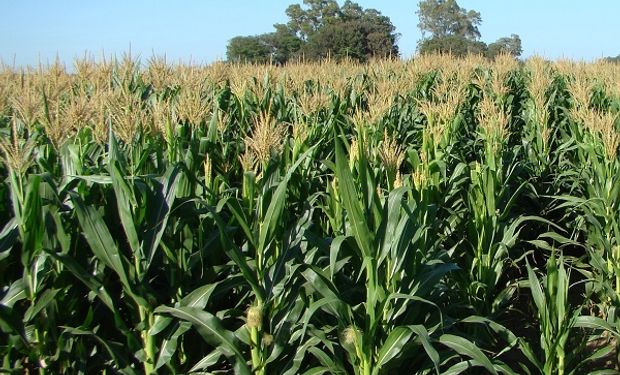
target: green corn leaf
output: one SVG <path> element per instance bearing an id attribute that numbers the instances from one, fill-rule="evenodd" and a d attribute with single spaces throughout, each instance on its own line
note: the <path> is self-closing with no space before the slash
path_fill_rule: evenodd
<path id="1" fill-rule="evenodd" d="M 604 346 L 596 350 L 581 361 L 571 373 L 575 374 L 579 371 L 584 371 L 587 367 L 585 366 L 592 366 L 595 361 L 603 359 L 611 355 L 615 350 L 614 345 L 604 345 Z M 612 373 L 617 374 L 617 370 Z M 593 374 L 590 371 L 589 374 Z"/>
<path id="2" fill-rule="evenodd" d="M 479 363 L 491 373 L 497 375 L 497 372 L 491 361 L 488 358 L 474 343 L 464 338 L 450 334 L 445 334 L 439 337 L 439 342 L 444 345 L 452 349 L 461 355 L 464 355 L 474 360 Z"/>
<path id="3" fill-rule="evenodd" d="M 310 154 L 314 148 L 311 148 L 305 152 L 299 158 L 288 170 L 284 178 L 278 185 L 272 197 L 264 217 L 259 226 L 258 246 L 257 251 L 264 251 L 267 242 L 273 238 L 277 225 L 281 223 L 281 217 L 285 207 L 288 184 L 293 174 L 299 166 Z"/>
<path id="4" fill-rule="evenodd" d="M 376 361 L 376 366 L 375 373 L 378 373 L 380 369 L 386 365 L 395 357 L 402 352 L 404 346 L 409 342 L 413 332 L 409 327 L 395 327 L 389 334 L 387 338 L 379 350 Z"/>
<path id="5" fill-rule="evenodd" d="M 156 370 L 167 364 L 170 360 L 176 351 L 178 343 L 178 339 L 186 332 L 191 328 L 191 323 L 187 322 L 181 322 L 176 329 L 167 336 L 162 342 L 159 348 L 159 354 L 156 362 L 155 369 Z"/>
<path id="6" fill-rule="evenodd" d="M 246 364 L 237 340 L 234 333 L 223 328 L 218 318 L 211 314 L 200 309 L 188 307 L 175 307 L 159 306 L 154 313 L 160 313 L 169 314 L 183 320 L 190 322 L 197 330 L 206 342 L 214 346 L 218 346 L 227 357 L 235 357 L 235 362 L 242 374 L 251 374 L 250 368 Z"/>
<path id="7" fill-rule="evenodd" d="M 620 333 L 615 329 L 605 320 L 597 317 L 591 316 L 587 316 L 579 316 L 575 318 L 574 326 L 580 328 L 584 328 L 597 329 L 604 330 L 612 334 L 617 338 L 620 338 Z"/>
<path id="8" fill-rule="evenodd" d="M 98 259 L 117 274 L 122 284 L 133 297 L 132 288 L 126 267 L 128 262 L 120 252 L 110 233 L 108 228 L 103 219 L 93 206 L 85 206 L 80 197 L 75 193 L 69 193 L 74 204 L 77 215 L 85 237 L 92 251 Z"/>
<path id="9" fill-rule="evenodd" d="M 439 374 L 439 367 L 440 357 L 437 351 L 433 346 L 427 328 L 421 325 L 412 325 L 408 326 L 416 335 L 420 341 L 429 358 L 430 358 L 433 363 L 436 373 Z"/>
<path id="10" fill-rule="evenodd" d="M 314 368 L 306 370 L 303 374 L 304 375 L 320 375 L 328 373 L 332 373 L 329 367 L 315 367 Z"/>
<path id="11" fill-rule="evenodd" d="M 92 331 L 77 328 L 62 326 L 64 333 L 74 336 L 87 336 L 93 338 L 105 349 L 112 359 L 116 367 L 122 374 L 133 375 L 138 373 L 131 367 L 126 359 L 125 353 L 126 351 L 126 347 L 118 343 L 106 340 Z"/>
<path id="12" fill-rule="evenodd" d="M 156 198 L 154 214 L 148 219 L 149 227 L 146 232 L 142 246 L 142 250 L 147 260 L 144 272 L 146 273 L 152 263 L 170 215 L 170 211 L 176 195 L 177 186 L 179 181 L 180 173 L 180 169 L 176 166 L 169 169 L 164 176 L 164 183 L 161 192 L 157 191 L 155 196 Z"/>
<path id="13" fill-rule="evenodd" d="M 233 243 L 229 237 L 226 229 L 226 225 L 218 214 L 213 209 L 208 207 L 207 210 L 209 210 L 218 228 L 220 235 L 220 239 L 225 253 L 239 268 L 242 275 L 251 288 L 255 295 L 263 301 L 265 297 L 265 291 L 259 283 L 256 274 L 248 264 L 244 255 L 238 247 Z"/>
<path id="14" fill-rule="evenodd" d="M 179 303 L 180 306 L 184 306 L 204 309 L 213 294 L 221 296 L 229 292 L 233 289 L 243 285 L 245 281 L 241 275 L 232 276 L 232 275 L 224 280 L 208 284 L 201 287 L 198 287 L 181 299 Z"/>
<path id="15" fill-rule="evenodd" d="M 519 347 L 521 351 L 528 360 L 538 368 L 541 369 L 545 366 L 544 365 L 539 359 L 537 355 L 529 343 L 528 343 L 524 340 L 520 338 L 518 340 L 518 347 Z"/>
<path id="16" fill-rule="evenodd" d="M 112 299 L 98 278 L 89 273 L 77 262 L 75 258 L 67 255 L 52 253 L 54 252 L 47 252 L 50 256 L 60 262 L 70 272 L 78 279 L 105 304 L 113 313 L 117 311 Z"/>
<path id="17" fill-rule="evenodd" d="M 348 237 L 344 236 L 339 236 L 334 239 L 330 245 L 329 262 L 329 270 L 330 274 L 329 275 L 331 280 L 333 281 L 335 270 L 336 272 L 336 265 L 341 246 L 346 241 Z"/>
<path id="18" fill-rule="evenodd" d="M 8 257 L 13 246 L 17 240 L 19 235 L 18 227 L 16 218 L 12 218 L 6 223 L 4 227 L 0 233 L 0 261 L 2 261 Z"/>
<path id="19" fill-rule="evenodd" d="M 217 348 L 214 350 L 195 364 L 190 370 L 189 373 L 200 372 L 201 370 L 205 370 L 209 367 L 221 362 L 220 361 L 221 357 L 225 355 Z"/>
<path id="20" fill-rule="evenodd" d="M 530 266 L 528 261 L 527 267 L 528 277 L 529 284 L 534 301 L 538 311 L 541 312 L 546 310 L 546 299 L 538 279 L 535 274 L 533 270 Z"/>
<path id="21" fill-rule="evenodd" d="M 509 344 L 509 348 L 513 346 L 518 344 L 518 337 L 511 331 L 507 328 L 500 324 L 490 319 L 484 317 L 472 315 L 460 320 L 461 323 L 471 323 L 484 325 L 494 332 L 497 336 L 502 338 Z"/>
<path id="22" fill-rule="evenodd" d="M 116 160 L 112 160 L 109 166 L 109 170 L 116 198 L 116 204 L 120 219 L 122 225 L 129 244 L 134 256 L 143 262 L 144 256 L 141 251 L 138 237 L 138 233 L 134 221 L 132 207 L 137 206 L 137 202 L 133 193 L 129 185 L 125 179 Z"/>
<path id="23" fill-rule="evenodd" d="M 12 283 L 9 288 L 0 301 L 0 305 L 12 308 L 16 302 L 20 301 L 28 297 L 26 292 L 23 278 L 20 278 Z"/>
<path id="24" fill-rule="evenodd" d="M 308 348 L 308 352 L 312 354 L 328 371 L 331 374 L 336 374 L 344 372 L 342 367 L 338 361 L 337 362 L 337 357 L 332 356 L 327 353 L 316 346 L 311 346 L 313 347 Z"/>
<path id="25" fill-rule="evenodd" d="M 354 237 L 364 258 L 374 256 L 372 235 L 370 230 L 367 225 L 367 221 L 363 213 L 364 211 L 362 203 L 358 197 L 358 193 L 356 188 L 348 165 L 348 161 L 344 154 L 341 143 L 336 135 L 334 138 L 336 154 L 336 173 L 344 206 L 348 214 L 348 218 L 352 228 Z"/>
<path id="26" fill-rule="evenodd" d="M 311 319 L 316 312 L 321 309 L 328 308 L 332 310 L 339 310 L 333 306 L 342 304 L 342 302 L 337 296 L 322 298 L 309 304 L 305 311 L 303 321 L 302 337 L 304 337 Z M 341 322 L 346 325 L 350 323 L 349 317 L 343 316 L 336 316 L 343 321 Z"/>
<path id="27" fill-rule="evenodd" d="M 569 279 L 563 263 L 564 261 L 562 256 L 557 262 L 557 290 L 556 301 L 555 305 L 557 318 L 559 322 L 563 322 L 567 314 L 566 307 L 567 309 L 568 302 L 567 297 L 568 299 Z M 551 257 L 555 257 L 555 253 L 551 253 Z"/>
<path id="28" fill-rule="evenodd" d="M 293 358 L 290 362 L 290 365 L 283 375 L 295 375 L 299 373 L 299 368 L 301 367 L 302 361 L 306 358 L 308 349 L 321 343 L 321 340 L 315 336 L 311 336 L 306 338 L 302 337 L 305 341 L 301 342 Z"/>
<path id="29" fill-rule="evenodd" d="M 59 289 L 47 289 L 37 298 L 35 304 L 29 307 L 26 311 L 23 318 L 24 323 L 30 322 L 38 314 L 51 303 L 53 302 L 55 297 L 59 291 Z"/>
<path id="30" fill-rule="evenodd" d="M 162 332 L 174 322 L 174 319 L 171 317 L 163 315 L 156 315 L 154 319 L 154 323 L 150 326 L 148 333 L 150 336 L 154 336 Z"/>
<path id="31" fill-rule="evenodd" d="M 31 178 L 27 187 L 26 197 L 23 208 L 22 224 L 20 227 L 22 231 L 22 240 L 23 242 L 21 260 L 22 258 L 22 265 L 26 268 L 30 267 L 36 254 L 42 250 L 42 244 L 44 231 L 44 227 L 42 205 L 40 191 L 41 176 L 36 175 Z"/>
<path id="32" fill-rule="evenodd" d="M 381 265 L 382 261 L 389 256 L 394 244 L 401 239 L 400 232 L 406 227 L 401 224 L 402 200 L 405 193 L 410 190 L 409 188 L 401 187 L 390 192 L 387 200 L 384 206 L 382 216 L 384 219 L 377 236 L 378 241 L 381 241 L 381 251 L 377 264 Z"/>
<path id="33" fill-rule="evenodd" d="M 420 280 L 416 281 L 416 282 L 411 289 L 411 294 L 421 297 L 427 296 L 436 286 L 440 279 L 450 272 L 460 269 L 455 263 L 445 263 L 438 261 L 432 261 L 427 266 L 431 269 L 428 271 L 423 273 L 423 277 L 419 277 Z"/>
<path id="34" fill-rule="evenodd" d="M 113 181 L 111 176 L 103 175 L 71 175 L 67 177 L 79 179 L 84 181 L 98 184 L 103 185 L 109 185 L 113 184 Z"/>
<path id="35" fill-rule="evenodd" d="M 230 210 L 236 219 L 236 223 L 240 226 L 244 233 L 249 243 L 252 248 L 256 248 L 257 244 L 256 243 L 255 235 L 252 230 L 249 222 L 247 217 L 238 200 L 234 199 L 226 199 L 225 201 L 227 206 Z"/>
<path id="36" fill-rule="evenodd" d="M 209 122 L 208 130 L 207 134 L 207 138 L 209 142 L 214 143 L 217 141 L 218 128 L 219 116 L 218 116 L 220 109 L 216 108 L 213 112 L 212 116 Z"/>

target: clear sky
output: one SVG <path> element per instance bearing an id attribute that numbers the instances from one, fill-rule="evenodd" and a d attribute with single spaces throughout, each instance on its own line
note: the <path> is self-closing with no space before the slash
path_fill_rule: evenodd
<path id="1" fill-rule="evenodd" d="M 57 56 L 70 66 L 75 56 L 83 56 L 86 50 L 97 58 L 102 52 L 119 55 L 131 48 L 133 54 L 145 60 L 154 54 L 165 55 L 169 61 L 189 61 L 207 63 L 224 58 L 228 40 L 237 35 L 249 35 L 272 31 L 273 23 L 286 23 L 285 9 L 288 5 L 302 0 L 24 0 L 2 0 L 0 7 L 0 60 L 7 64 L 30 65 L 52 62 Z M 458 0 L 459 6 L 480 11 L 483 22 L 480 28 L 482 40 L 488 43 L 513 33 L 519 34 L 523 42 L 524 56 L 539 54 L 552 59 L 563 57 L 588 60 L 620 54 L 620 0 L 592 0 L 588 1 L 566 0 Z M 358 0 L 359 4 L 366 8 L 374 8 L 389 16 L 400 34 L 399 44 L 401 55 L 406 58 L 411 56 L 421 35 L 417 27 L 417 0 Z"/>

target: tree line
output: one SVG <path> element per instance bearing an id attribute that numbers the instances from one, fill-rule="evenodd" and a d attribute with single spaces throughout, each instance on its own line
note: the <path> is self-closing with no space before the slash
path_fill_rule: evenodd
<path id="1" fill-rule="evenodd" d="M 618 55 L 614 57 L 606 57 L 605 60 L 606 60 L 613 63 L 619 63 L 620 65 L 620 55 Z"/>
<path id="2" fill-rule="evenodd" d="M 284 64 L 288 61 L 302 59 L 308 61 L 319 60 L 327 58 L 340 59 L 347 58 L 362 62 L 372 58 L 399 57 L 397 42 L 399 35 L 389 18 L 376 9 L 366 9 L 351 0 L 346 0 L 341 7 L 336 0 L 303 0 L 303 4 L 292 4 L 285 10 L 289 21 L 285 24 L 275 24 L 272 32 L 249 36 L 236 36 L 229 41 L 227 48 L 227 60 L 237 62 L 243 62 Z M 484 55 L 491 58 L 506 52 L 518 58 L 522 52 L 521 39 L 516 33 L 488 44 L 482 41 L 478 27 L 482 21 L 480 13 L 460 7 L 455 0 L 425 0 L 419 2 L 417 14 L 419 18 L 418 26 L 424 35 L 417 45 L 418 53 L 449 52 L 459 57 L 471 53 Z"/>

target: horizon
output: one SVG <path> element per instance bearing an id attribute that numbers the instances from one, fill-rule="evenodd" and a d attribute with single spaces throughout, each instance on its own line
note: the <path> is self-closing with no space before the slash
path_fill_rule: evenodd
<path id="1" fill-rule="evenodd" d="M 135 0 L 128 4 L 118 0 L 109 1 L 104 4 L 83 4 L 76 0 L 66 0 L 53 3 L 34 0 L 10 0 L 3 4 L 8 20 L 0 26 L 0 61 L 6 65 L 16 67 L 34 67 L 52 64 L 58 59 L 65 67 L 71 68 L 75 60 L 87 56 L 99 62 L 103 56 L 121 58 L 126 52 L 144 62 L 153 57 L 165 56 L 167 62 L 205 65 L 225 60 L 226 46 L 231 37 L 242 35 L 254 35 L 272 31 L 274 23 L 286 23 L 285 9 L 288 5 L 303 2 L 276 0 L 268 3 L 254 2 L 248 4 L 240 0 L 231 0 L 225 3 L 216 3 L 194 0 L 183 0 L 183 6 L 167 1 Z M 532 56 L 540 56 L 549 60 L 591 61 L 620 54 L 620 48 L 616 47 L 614 35 L 620 35 L 620 27 L 614 22 L 613 15 L 620 12 L 620 2 L 608 0 L 586 5 L 552 0 L 543 4 L 530 0 L 516 4 L 495 2 L 480 4 L 472 0 L 462 0 L 458 2 L 461 7 L 481 12 L 482 22 L 480 26 L 481 40 L 489 43 L 503 36 L 518 34 L 523 42 L 522 60 Z M 407 60 L 415 56 L 417 42 L 423 37 L 417 26 L 417 2 L 397 1 L 364 0 L 356 2 L 365 8 L 374 8 L 390 18 L 400 36 L 398 42 L 401 60 Z M 558 8 L 563 10 L 563 17 L 555 17 Z"/>

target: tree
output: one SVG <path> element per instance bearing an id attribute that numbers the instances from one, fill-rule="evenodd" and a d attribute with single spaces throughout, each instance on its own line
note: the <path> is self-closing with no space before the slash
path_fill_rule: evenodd
<path id="1" fill-rule="evenodd" d="M 433 52 L 449 52 L 457 56 L 461 56 L 471 53 L 483 53 L 486 49 L 486 45 L 478 41 L 480 34 L 478 27 L 482 23 L 480 13 L 462 8 L 457 4 L 455 0 L 425 0 L 419 2 L 419 7 L 417 13 L 419 20 L 418 26 L 425 37 L 418 43 L 418 52 L 423 54 Z M 426 37 L 427 33 L 431 35 Z"/>
<path id="2" fill-rule="evenodd" d="M 269 50 L 268 55 L 274 63 L 285 63 L 291 59 L 301 56 L 308 60 L 315 60 L 330 57 L 338 59 L 347 57 L 361 61 L 374 57 L 398 56 L 397 40 L 398 36 L 390 19 L 374 9 L 365 9 L 355 2 L 347 0 L 341 8 L 335 0 L 304 0 L 302 4 L 291 4 L 285 11 L 290 20 L 285 24 L 276 24 L 274 32 L 253 37 L 240 37 L 244 38 L 258 38 L 253 40 L 236 39 L 230 40 L 238 45 L 232 46 L 232 53 L 227 53 L 229 60 L 258 62 L 265 61 L 263 57 L 264 49 Z M 251 53 L 251 56 L 243 55 L 246 51 Z"/>
<path id="3" fill-rule="evenodd" d="M 265 40 L 264 36 L 238 36 L 231 39 L 227 47 L 227 59 L 230 61 L 240 62 L 263 63 L 269 61 L 271 53 L 269 46 Z"/>
<path id="4" fill-rule="evenodd" d="M 614 57 L 607 57 L 603 60 L 605 60 L 612 63 L 620 63 L 620 55 L 618 55 Z"/>
<path id="5" fill-rule="evenodd" d="M 480 41 L 470 40 L 461 36 L 450 35 L 443 37 L 436 37 L 424 39 L 418 44 L 418 53 L 422 54 L 433 53 L 449 53 L 455 56 L 465 56 L 469 54 L 473 54 L 478 55 L 485 54 L 487 47 L 485 43 Z"/>
<path id="6" fill-rule="evenodd" d="M 301 49 L 303 41 L 286 25 L 282 24 L 274 24 L 275 31 L 269 34 L 265 34 L 263 38 L 270 49 L 270 52 L 272 56 L 272 61 L 277 64 L 283 64 L 296 57 Z"/>
<path id="7" fill-rule="evenodd" d="M 499 39 L 495 42 L 489 44 L 487 48 L 486 56 L 492 59 L 501 54 L 508 54 L 514 57 L 519 57 L 522 53 L 522 45 L 520 37 L 516 34 L 513 34 L 509 37 L 504 37 Z"/>
<path id="8" fill-rule="evenodd" d="M 303 49 L 305 57 L 311 60 L 316 60 L 328 57 L 336 59 L 350 58 L 360 60 L 365 59 L 365 52 L 363 36 L 363 32 L 359 28 L 359 24 L 352 22 L 339 22 L 325 25 L 318 31 L 311 35 Z"/>
<path id="9" fill-rule="evenodd" d="M 502 53 L 508 53 L 515 57 L 520 56 L 522 52 L 521 41 L 519 35 L 513 34 L 509 37 L 501 38 L 487 46 L 484 42 L 479 41 L 481 35 L 478 28 L 483 20 L 479 12 L 462 8 L 457 4 L 456 0 L 424 0 L 419 2 L 419 7 L 417 13 L 419 20 L 418 26 L 422 32 L 423 37 L 418 44 L 418 52 L 422 54 L 434 52 L 451 53 L 457 56 L 463 56 L 469 54 L 483 54 L 489 58 L 493 58 Z"/>
<path id="10" fill-rule="evenodd" d="M 396 33 L 396 30 L 389 17 L 383 15 L 378 11 L 374 9 L 368 9 L 362 14 L 361 23 L 364 30 L 367 50 L 367 56 L 378 57 L 397 57 L 399 53 L 397 42 L 399 34 Z M 347 1 L 344 6 L 351 2 Z"/>
<path id="11" fill-rule="evenodd" d="M 431 38 L 443 38 L 449 36 L 458 36 L 470 40 L 476 40 L 480 38 L 480 34 L 478 27 L 482 22 L 480 13 L 472 10 L 467 10 L 459 6 L 455 0 L 425 0 L 419 2 L 419 10 L 416 12 L 419 18 L 418 26 L 424 35 L 427 32 L 431 34 Z"/>
<path id="12" fill-rule="evenodd" d="M 328 56 L 336 59 L 347 58 L 363 61 L 373 57 L 381 57 L 398 56 L 397 37 L 395 29 L 388 17 L 384 16 L 376 10 L 370 9 L 365 10 L 357 4 L 347 0 L 339 10 L 338 17 L 324 20 L 324 24 L 308 36 L 307 42 L 302 50 L 306 58 L 313 60 L 324 58 Z"/>
<path id="13" fill-rule="evenodd" d="M 303 0 L 303 4 L 306 5 L 307 9 L 302 8 L 301 4 L 294 4 L 289 6 L 286 10 L 286 14 L 289 18 L 288 26 L 290 30 L 299 36 L 302 41 L 307 41 L 310 36 L 320 30 L 326 23 L 331 22 L 337 19 L 341 11 L 338 3 L 334 0 Z"/>

